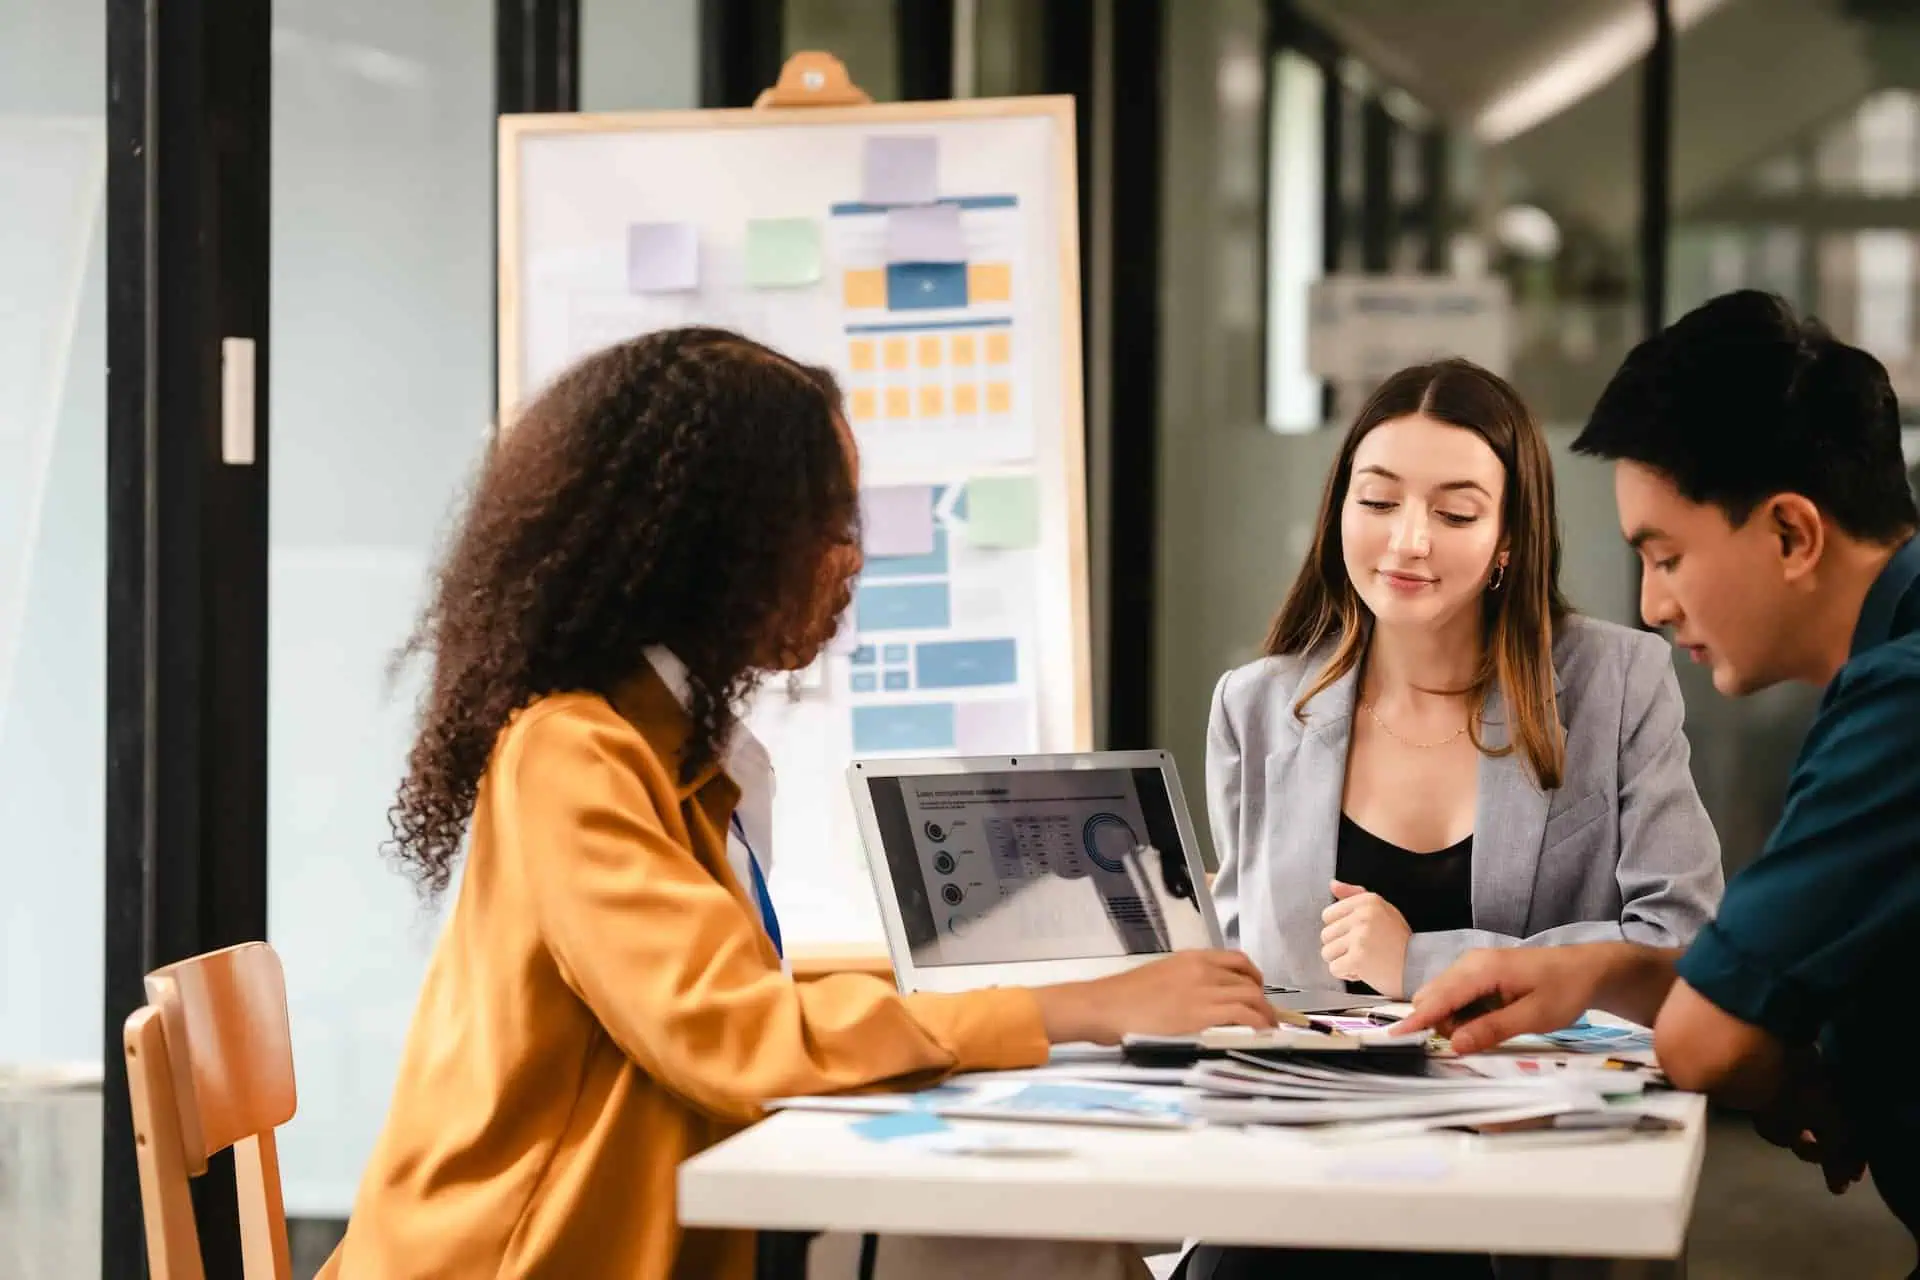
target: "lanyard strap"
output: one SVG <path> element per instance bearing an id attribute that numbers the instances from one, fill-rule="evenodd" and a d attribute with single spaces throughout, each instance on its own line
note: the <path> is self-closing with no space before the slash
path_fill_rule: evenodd
<path id="1" fill-rule="evenodd" d="M 765 927 L 778 955 L 785 959 L 781 934 L 774 907 L 756 857 L 736 811 L 731 820 L 731 826 L 747 855 L 752 886 Z"/>

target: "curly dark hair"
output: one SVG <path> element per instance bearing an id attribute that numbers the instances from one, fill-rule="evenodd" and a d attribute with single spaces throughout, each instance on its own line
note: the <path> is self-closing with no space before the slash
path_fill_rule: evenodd
<path id="1" fill-rule="evenodd" d="M 734 723 L 736 705 L 762 672 L 802 664 L 825 643 L 850 586 L 826 580 L 831 548 L 858 539 L 858 493 L 832 375 L 788 359 L 733 332 L 684 327 L 640 337 L 584 359 L 522 412 L 489 458 L 435 580 L 430 602 L 400 658 L 431 652 L 432 671 L 405 777 L 389 815 L 394 838 L 388 846 L 432 897 L 446 888 L 496 740 L 513 714 L 543 694 L 585 691 L 606 695 L 641 668 L 645 645 L 664 644 L 687 666 L 692 730 L 678 765 L 686 779 L 715 759 Z"/>

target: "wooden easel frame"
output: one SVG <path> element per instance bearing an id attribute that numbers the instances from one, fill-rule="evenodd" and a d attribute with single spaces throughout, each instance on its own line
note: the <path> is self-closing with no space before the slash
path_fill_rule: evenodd
<path id="1" fill-rule="evenodd" d="M 849 80 L 843 65 L 828 53 L 802 52 L 789 57 L 776 84 L 761 93 L 754 107 L 643 113 L 574 113 L 501 116 L 498 123 L 498 351 L 497 424 L 506 431 L 529 388 L 522 386 L 520 159 L 522 141 L 540 136 L 696 129 L 763 129 L 794 125 L 939 122 L 1043 116 L 1066 144 L 1057 149 L 1052 173 L 1058 260 L 1062 474 L 1068 489 L 1066 514 L 1076 679 L 1070 720 L 1077 750 L 1091 750 L 1093 734 L 1082 333 L 1079 252 L 1079 201 L 1073 142 L 1076 137 L 1074 102 L 1069 95 L 878 104 Z M 883 947 L 872 952 L 845 946 L 793 958 L 796 977 L 853 969 L 887 975 L 892 972 Z"/>

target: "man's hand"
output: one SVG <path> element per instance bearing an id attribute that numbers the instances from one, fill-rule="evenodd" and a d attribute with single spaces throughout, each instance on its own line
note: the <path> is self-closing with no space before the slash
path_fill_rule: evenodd
<path id="1" fill-rule="evenodd" d="M 1381 995 L 1396 999 L 1403 997 L 1405 959 L 1411 932 L 1402 914 L 1378 894 L 1336 880 L 1331 883 L 1336 902 L 1323 913 L 1322 955 L 1335 979 L 1364 982 Z"/>
<path id="2" fill-rule="evenodd" d="M 1820 1165 L 1831 1194 L 1842 1194 L 1865 1175 L 1866 1161 L 1856 1137 L 1833 1101 L 1818 1054 L 1809 1048 L 1791 1053 L 1786 1082 L 1772 1106 L 1754 1114 L 1755 1131 L 1769 1142 L 1792 1151 L 1800 1160 Z"/>
<path id="3" fill-rule="evenodd" d="M 1519 1034 L 1550 1032 L 1573 1024 L 1586 1009 L 1599 1008 L 1644 1025 L 1652 1025 L 1674 981 L 1674 965 L 1680 953 L 1620 941 L 1551 947 L 1472 951 L 1412 996 L 1415 1012 L 1397 1026 L 1409 1032 L 1435 1028 L 1450 1035 L 1455 1049 L 1463 1054 L 1485 1050 Z"/>
<path id="4" fill-rule="evenodd" d="M 1456 1052 L 1469 1053 L 1486 1050 L 1516 1035 L 1554 1031 L 1574 1023 L 1591 1006 L 1606 974 L 1606 959 L 1588 946 L 1480 950 L 1468 953 L 1411 997 L 1415 1011 L 1396 1028 L 1410 1031 L 1436 1029 L 1449 1036 Z"/>

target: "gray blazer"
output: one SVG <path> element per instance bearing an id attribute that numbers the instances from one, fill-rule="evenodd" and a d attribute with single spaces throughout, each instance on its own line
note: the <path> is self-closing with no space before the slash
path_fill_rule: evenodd
<path id="1" fill-rule="evenodd" d="M 1536 787 L 1520 752 L 1480 760 L 1471 872 L 1472 929 L 1416 934 L 1409 943 L 1405 981 L 1411 992 L 1470 948 L 1618 940 L 1685 946 L 1716 911 L 1724 884 L 1717 837 L 1690 775 L 1683 706 L 1667 643 L 1655 636 L 1597 620 L 1569 618 L 1554 648 L 1555 677 L 1568 751 L 1563 786 L 1549 794 Z M 1323 667 L 1329 652 L 1266 658 L 1228 672 L 1216 686 L 1211 712 L 1206 771 L 1210 823 L 1220 866 L 1212 891 L 1228 943 L 1246 951 L 1270 982 L 1324 987 L 1332 978 L 1320 953 L 1321 913 L 1330 903 L 1357 677 L 1351 672 L 1308 703 L 1304 725 L 1293 714 L 1295 699 Z M 1498 689 L 1488 699 L 1484 737 L 1490 747 L 1507 741 Z"/>

